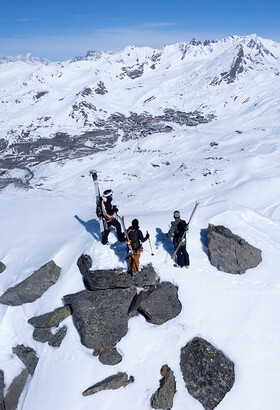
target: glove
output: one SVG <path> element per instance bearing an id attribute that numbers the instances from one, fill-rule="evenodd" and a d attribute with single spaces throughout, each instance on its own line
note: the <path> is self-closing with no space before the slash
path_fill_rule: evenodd
<path id="1" fill-rule="evenodd" d="M 118 212 L 118 208 L 115 206 L 113 206 L 113 208 L 114 212 Z"/>
<path id="2" fill-rule="evenodd" d="M 147 240 L 150 236 L 148 232 L 146 234 L 145 240 Z"/>

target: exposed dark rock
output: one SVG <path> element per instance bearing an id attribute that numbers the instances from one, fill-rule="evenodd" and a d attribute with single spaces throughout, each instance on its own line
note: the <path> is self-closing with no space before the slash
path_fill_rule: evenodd
<path id="1" fill-rule="evenodd" d="M 122 361 L 122 357 L 120 353 L 118 352 L 116 348 L 112 347 L 111 348 L 107 348 L 102 351 L 99 356 L 99 358 L 100 362 L 106 365 L 115 365 L 121 362 Z"/>
<path id="2" fill-rule="evenodd" d="M 154 409 L 161 409 L 168 410 L 173 407 L 173 400 L 176 390 L 176 383 L 173 371 L 166 365 L 161 367 L 161 375 L 163 376 L 160 382 L 160 386 L 156 392 L 155 392 L 151 398 L 151 404 Z"/>
<path id="3" fill-rule="evenodd" d="M 223 226 L 216 226 L 209 223 L 207 236 L 208 240 L 208 251 L 210 263 L 218 269 L 218 270 L 234 274 L 241 274 L 245 273 L 247 269 L 254 268 L 262 261 L 261 252 L 260 250 L 251 245 L 239 236 L 235 235 L 228 229 Z"/>
<path id="4" fill-rule="evenodd" d="M 18 346 L 12 348 L 13 353 L 17 355 L 19 359 L 23 362 L 26 367 L 26 368 L 31 375 L 33 375 L 35 371 L 35 369 L 38 363 L 39 359 L 34 349 L 27 347 L 23 345 L 16 345 Z"/>
<path id="5" fill-rule="evenodd" d="M 143 291 L 139 293 L 138 297 L 134 299 L 135 306 L 138 310 L 149 322 L 160 325 L 173 318 L 177 316 L 181 312 L 182 306 L 180 301 L 178 298 L 178 289 L 174 285 L 169 282 L 164 282 L 152 287 L 147 291 Z"/>
<path id="6" fill-rule="evenodd" d="M 233 61 L 229 71 L 221 73 L 220 75 L 214 78 L 210 85 L 218 85 L 223 81 L 224 81 L 228 84 L 233 83 L 236 79 L 238 74 L 242 73 L 244 70 L 244 51 L 242 46 L 240 46 L 239 50 L 236 57 Z"/>
<path id="7" fill-rule="evenodd" d="M 136 65 L 129 67 L 122 67 L 123 72 L 132 79 L 135 79 L 141 76 L 143 76 L 142 75 L 144 71 L 144 64 L 136 64 Z"/>
<path id="8" fill-rule="evenodd" d="M 123 289 L 114 289 L 90 291 L 86 290 L 73 294 L 64 296 L 65 302 L 71 305 L 74 323 L 80 335 L 82 344 L 89 348 L 99 350 L 107 346 L 113 346 L 127 333 L 128 327 L 128 311 L 131 303 L 136 294 L 136 286 Z"/>
<path id="9" fill-rule="evenodd" d="M 67 331 L 67 327 L 66 326 L 62 326 L 55 334 L 55 335 L 52 334 L 48 341 L 48 344 L 53 347 L 60 347 L 61 344 L 63 340 L 66 335 Z"/>
<path id="10" fill-rule="evenodd" d="M 94 290 L 99 290 L 121 288 L 126 288 L 130 287 L 134 285 L 143 287 L 155 285 L 157 282 L 156 271 L 155 273 L 154 269 L 151 264 L 148 265 L 142 268 L 134 278 L 126 272 L 123 272 L 123 269 L 101 270 L 97 270 L 91 271 L 92 261 L 89 255 L 82 254 L 78 259 L 77 264 L 81 273 L 84 277 L 84 281 L 87 289 Z"/>
<path id="11" fill-rule="evenodd" d="M 1 369 L 0 371 L 0 410 L 5 410 L 4 395 L 3 391 L 4 389 L 4 373 Z"/>
<path id="12" fill-rule="evenodd" d="M 234 372 L 234 364 L 219 350 L 204 339 L 196 337 L 185 345 L 181 350 L 181 356 L 180 365 L 184 380 L 189 393 L 202 404 L 205 410 L 213 410 L 221 401 L 227 392 L 232 388 L 235 379 Z"/>
<path id="13" fill-rule="evenodd" d="M 6 265 L 2 262 L 0 262 L 0 273 L 1 273 L 6 269 Z"/>
<path id="14" fill-rule="evenodd" d="M 103 82 L 101 81 L 99 81 L 97 85 L 97 86 L 94 91 L 95 91 L 96 94 L 103 95 L 107 93 L 108 93 L 108 92 Z"/>
<path id="15" fill-rule="evenodd" d="M 14 287 L 9 288 L 0 298 L 0 303 L 8 305 L 15 306 L 21 305 L 25 303 L 31 303 L 41 297 L 43 293 L 47 291 L 49 287 L 55 284 L 60 276 L 61 268 L 56 265 L 54 261 L 50 261 L 39 269 L 26 279 Z"/>
<path id="16" fill-rule="evenodd" d="M 39 91 L 34 95 L 33 99 L 36 100 L 38 100 L 45 95 L 49 93 L 48 91 L 40 91 L 39 93 Z"/>
<path id="17" fill-rule="evenodd" d="M 103 390 L 115 390 L 121 388 L 119 387 L 124 387 L 133 382 L 134 382 L 134 379 L 132 375 L 128 379 L 128 375 L 125 373 L 120 373 L 120 372 L 115 375 L 109 377 L 100 382 L 97 383 L 86 390 L 82 393 L 84 397 L 85 396 L 92 395 Z"/>
<path id="18" fill-rule="evenodd" d="M 33 339 L 36 341 L 43 343 L 47 342 L 51 339 L 53 335 L 50 330 L 49 328 L 35 328 L 33 334 Z"/>
<path id="19" fill-rule="evenodd" d="M 24 388 L 29 374 L 27 370 L 28 369 L 24 369 L 19 375 L 15 377 L 10 386 L 4 400 L 5 402 L 5 410 L 16 410 L 18 406 L 18 402 L 21 394 Z"/>
<path id="20" fill-rule="evenodd" d="M 71 314 L 71 310 L 70 306 L 67 305 L 62 307 L 58 308 L 51 312 L 46 313 L 38 316 L 36 316 L 28 320 L 28 323 L 37 328 L 47 328 L 56 327 Z"/>

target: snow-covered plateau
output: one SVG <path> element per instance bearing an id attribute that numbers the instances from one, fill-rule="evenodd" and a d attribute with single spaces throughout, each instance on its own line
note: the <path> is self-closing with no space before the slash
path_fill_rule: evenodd
<path id="1" fill-rule="evenodd" d="M 218 348 L 235 364 L 235 383 L 216 408 L 220 410 L 279 410 L 280 360 L 280 139 L 280 44 L 254 35 L 244 37 L 232 36 L 219 41 L 181 43 L 159 49 L 129 47 L 118 53 L 89 52 L 87 56 L 56 63 L 30 57 L 0 58 L 0 210 L 1 216 L 0 259 L 7 267 L 0 275 L 0 295 L 25 279 L 51 259 L 62 268 L 59 280 L 34 302 L 15 306 L 0 305 L 0 369 L 4 371 L 5 395 L 14 379 L 25 367 L 11 349 L 22 344 L 35 350 L 39 359 L 34 375 L 29 375 L 17 406 L 17 410 L 151 410 L 151 396 L 159 386 L 161 366 L 167 364 L 174 372 L 176 383 L 173 410 L 198 410 L 204 407 L 187 392 L 180 367 L 180 350 L 194 337 L 199 336 Z M 101 190 L 113 189 L 115 203 L 128 224 L 136 217 L 143 232 L 149 231 L 154 256 L 148 241 L 144 243 L 140 266 L 152 263 L 161 281 L 168 281 L 177 286 L 182 309 L 178 316 L 161 325 L 155 325 L 138 316 L 129 319 L 127 333 L 116 346 L 124 359 L 115 366 L 103 365 L 81 341 L 71 315 L 61 323 L 67 326 L 67 333 L 59 348 L 35 341 L 29 319 L 63 306 L 63 296 L 85 289 L 76 261 L 82 253 L 92 256 L 93 269 L 127 268 L 125 244 L 118 242 L 112 229 L 107 246 L 101 245 L 99 225 L 95 212 L 94 185 L 88 171 L 97 169 Z M 262 263 L 242 275 L 229 274 L 218 270 L 210 264 L 205 243 L 205 234 L 209 223 L 226 227 L 262 251 Z M 176 269 L 171 258 L 173 243 L 155 248 L 167 231 L 176 208 L 187 221 L 196 200 L 200 202 L 187 235 L 187 247 L 190 257 L 190 269 Z M 85 397 L 81 394 L 90 386 L 119 371 L 134 376 L 134 382 L 120 389 L 104 391 Z"/>

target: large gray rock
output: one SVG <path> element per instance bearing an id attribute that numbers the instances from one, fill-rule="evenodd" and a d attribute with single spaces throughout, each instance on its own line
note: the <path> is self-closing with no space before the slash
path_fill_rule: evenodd
<path id="1" fill-rule="evenodd" d="M 234 274 L 243 274 L 248 269 L 256 267 L 262 260 L 261 254 L 261 250 L 251 245 L 239 236 L 235 235 L 228 229 L 223 226 L 216 226 L 209 223 L 207 236 L 208 238 L 208 250 L 210 263 L 218 269 L 218 270 Z"/>
<path id="2" fill-rule="evenodd" d="M 91 256 L 82 254 L 79 258 L 77 262 L 80 271 L 84 278 L 85 285 L 87 289 L 92 290 L 110 289 L 130 287 L 134 285 L 143 287 L 155 285 L 158 281 L 156 273 L 154 269 L 151 264 L 144 267 L 139 271 L 137 275 L 133 277 L 122 269 L 96 270 L 91 270 L 92 264 Z"/>
<path id="3" fill-rule="evenodd" d="M 181 312 L 182 306 L 180 301 L 178 298 L 178 290 L 176 286 L 169 282 L 164 282 L 152 287 L 147 291 L 141 291 L 137 297 L 134 301 L 134 309 L 136 309 L 151 323 L 160 325 L 173 318 L 177 316 Z"/>
<path id="4" fill-rule="evenodd" d="M 24 388 L 29 374 L 27 370 L 28 369 L 24 369 L 19 375 L 15 377 L 10 386 L 4 400 L 5 402 L 5 409 L 8 410 L 16 410 L 18 406 L 18 402 L 21 394 Z"/>
<path id="5" fill-rule="evenodd" d="M 35 350 L 29 347 L 25 347 L 24 345 L 16 345 L 18 346 L 12 348 L 13 353 L 17 355 L 19 359 L 23 362 L 27 369 L 30 374 L 33 375 L 36 367 L 38 363 L 39 359 L 36 354 Z"/>
<path id="6" fill-rule="evenodd" d="M 71 310 L 70 306 L 66 305 L 67 306 L 60 307 L 51 312 L 46 313 L 38 316 L 36 316 L 28 320 L 28 323 L 37 328 L 47 328 L 56 327 L 71 314 Z"/>
<path id="7" fill-rule="evenodd" d="M 204 339 L 196 337 L 185 345 L 181 350 L 181 354 L 180 365 L 184 381 L 189 393 L 202 404 L 205 410 L 213 410 L 221 401 L 227 392 L 232 388 L 235 379 L 234 370 L 234 364 L 219 350 Z"/>
<path id="8" fill-rule="evenodd" d="M 1 369 L 0 371 L 0 410 L 5 410 L 4 395 L 3 391 L 4 389 L 4 373 Z"/>
<path id="9" fill-rule="evenodd" d="M 176 390 L 176 383 L 175 379 L 174 374 L 170 368 L 165 364 L 161 369 L 161 375 L 163 376 L 160 382 L 160 386 L 151 398 L 151 404 L 154 409 L 161 409 L 168 410 L 173 407 L 173 400 Z"/>
<path id="10" fill-rule="evenodd" d="M 2 262 L 0 262 L 0 273 L 1 273 L 6 269 L 6 265 Z"/>
<path id="11" fill-rule="evenodd" d="M 120 373 L 120 372 L 115 375 L 109 377 L 100 382 L 99 382 L 87 389 L 82 393 L 84 397 L 85 396 L 92 395 L 98 392 L 105 390 L 115 390 L 121 388 L 119 387 L 124 387 L 133 382 L 134 382 L 134 379 L 132 375 L 128 379 L 128 375 L 125 373 Z"/>
<path id="12" fill-rule="evenodd" d="M 80 335 L 82 344 L 89 348 L 99 350 L 104 347 L 113 346 L 127 333 L 128 327 L 128 311 L 131 303 L 137 292 L 135 286 L 122 289 L 114 289 L 90 291 L 86 290 L 77 293 L 64 296 L 65 302 L 71 306 L 74 323 Z"/>
<path id="13" fill-rule="evenodd" d="M 39 269 L 26 279 L 14 287 L 9 288 L 0 298 L 0 303 L 7 305 L 16 306 L 21 305 L 25 303 L 29 303 L 33 302 L 42 296 L 42 295 L 48 288 L 56 283 L 60 275 L 61 268 L 56 265 L 54 261 L 50 261 Z"/>

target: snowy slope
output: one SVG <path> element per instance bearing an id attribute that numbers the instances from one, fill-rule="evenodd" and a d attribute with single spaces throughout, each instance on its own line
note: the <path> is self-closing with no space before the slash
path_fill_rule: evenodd
<path id="1" fill-rule="evenodd" d="M 235 364 L 235 384 L 216 409 L 225 410 L 279 410 L 278 394 L 280 358 L 279 353 L 280 264 L 279 131 L 279 76 L 275 75 L 279 61 L 279 45 L 265 39 L 261 42 L 274 56 L 264 53 L 264 59 L 257 48 L 247 47 L 252 38 L 233 37 L 208 45 L 176 45 L 165 48 L 155 70 L 145 66 L 143 77 L 118 79 L 123 65 L 132 66 L 136 55 L 141 62 L 153 55 L 154 50 L 129 48 L 121 54 L 107 54 L 79 61 L 42 65 L 20 62 L 1 72 L 1 84 L 5 84 L 7 104 L 2 130 L 32 121 L 39 113 L 40 100 L 33 108 L 27 101 L 30 96 L 22 90 L 52 89 L 51 104 L 44 102 L 55 123 L 72 126 L 67 114 L 68 101 L 75 100 L 78 91 L 101 80 L 108 89 L 108 94 L 94 98 L 108 98 L 102 107 L 108 112 L 142 111 L 144 99 L 149 95 L 158 95 L 145 107 L 155 114 L 164 107 L 165 101 L 187 111 L 204 104 L 218 116 L 216 120 L 196 127 L 176 126 L 171 133 L 158 133 L 139 140 L 118 141 L 115 148 L 86 157 L 62 162 L 43 163 L 34 167 L 33 190 L 18 190 L 11 184 L 0 193 L 1 231 L 0 258 L 8 267 L 0 276 L 0 293 L 20 282 L 51 258 L 63 269 L 59 281 L 35 302 L 17 307 L 0 306 L 0 367 L 5 373 L 6 390 L 23 365 L 11 351 L 17 343 L 33 347 L 40 359 L 34 375 L 30 377 L 19 402 L 19 410 L 91 410 L 131 410 L 150 410 L 150 398 L 159 385 L 161 365 L 167 363 L 175 373 L 177 392 L 174 398 L 174 410 L 199 410 L 203 407 L 187 393 L 179 366 L 180 349 L 195 336 L 201 336 L 223 351 Z M 151 257 L 149 244 L 145 243 L 141 264 L 152 262 L 161 280 L 168 280 L 177 285 L 183 308 L 179 316 L 161 326 L 149 324 L 141 317 L 129 319 L 129 332 L 116 346 L 123 356 L 123 361 L 114 367 L 102 365 L 90 350 L 81 345 L 78 334 L 70 317 L 64 321 L 69 330 L 59 349 L 32 340 L 33 327 L 26 322 L 29 318 L 52 310 L 62 305 L 62 296 L 84 289 L 76 262 L 81 253 L 88 253 L 93 258 L 93 268 L 125 267 L 125 247 L 110 233 L 110 246 L 101 246 L 94 204 L 94 188 L 87 171 L 93 168 L 98 169 L 102 190 L 113 187 L 115 203 L 128 222 L 137 216 L 143 231 L 149 230 L 155 255 Z M 209 222 L 224 225 L 262 251 L 262 264 L 240 276 L 220 272 L 210 264 L 202 241 Z M 190 270 L 177 270 L 170 262 L 171 242 L 155 251 L 155 245 L 166 231 L 176 208 L 187 219 L 196 199 L 200 204 L 188 234 L 188 247 L 191 263 Z M 234 82 L 211 86 L 210 82 L 221 73 L 228 71 L 242 44 L 247 53 L 255 53 L 263 62 L 258 71 L 246 67 Z M 124 371 L 135 377 L 135 382 L 120 390 L 103 392 L 85 398 L 81 395 L 85 389 L 117 371 Z M 20 112 L 13 100 L 15 93 L 26 102 Z M 12 81 L 21 66 L 20 82 Z M 58 100 L 63 88 L 67 102 Z M 136 84 L 133 90 L 124 91 L 128 84 Z M 185 46 L 187 50 L 183 60 L 181 50 Z M 24 77 L 29 85 L 20 87 Z M 103 71 L 96 73 L 98 63 Z M 114 75 L 108 68 L 113 65 Z"/>

